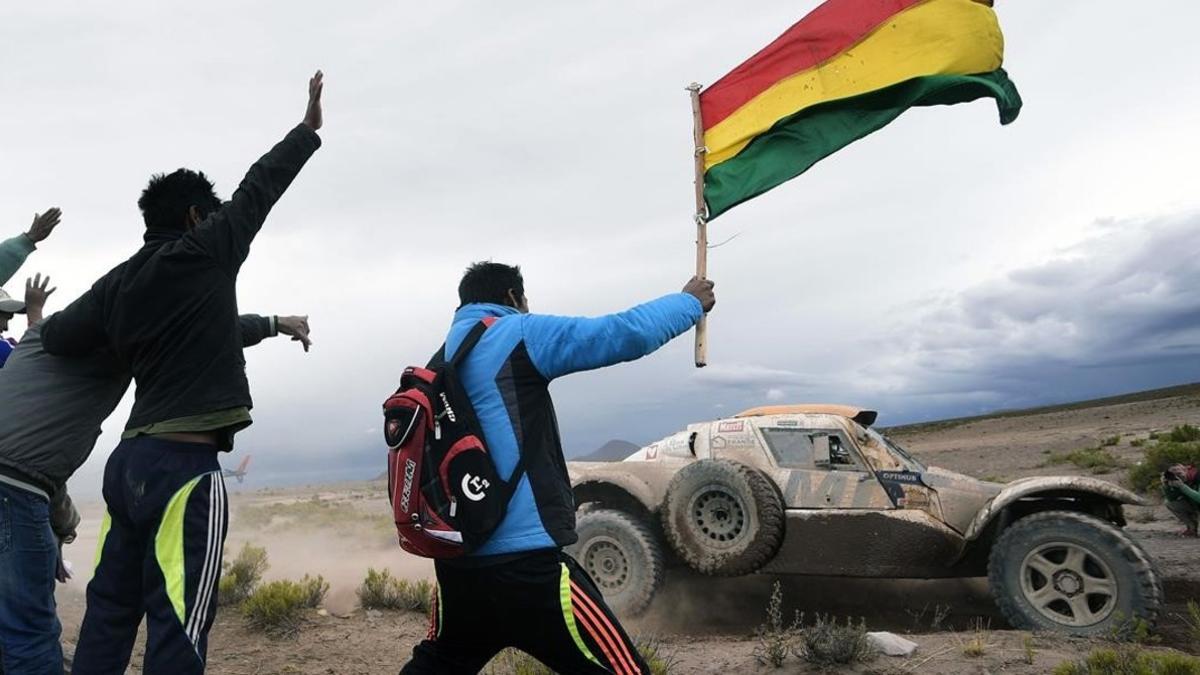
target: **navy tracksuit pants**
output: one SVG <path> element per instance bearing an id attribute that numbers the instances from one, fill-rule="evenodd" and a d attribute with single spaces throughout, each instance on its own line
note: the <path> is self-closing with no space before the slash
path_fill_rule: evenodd
<path id="1" fill-rule="evenodd" d="M 107 511 L 101 530 L 94 577 L 87 587 L 87 608 L 74 660 L 74 675 L 120 674 L 125 672 L 143 614 L 148 624 L 144 674 L 204 673 L 208 632 L 215 616 L 223 546 L 227 524 L 227 498 L 215 446 L 165 441 L 149 437 L 122 440 L 106 464 L 103 489 Z"/>

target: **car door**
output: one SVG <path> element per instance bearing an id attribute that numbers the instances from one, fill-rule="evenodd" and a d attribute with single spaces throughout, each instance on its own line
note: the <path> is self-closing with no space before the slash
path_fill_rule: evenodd
<path id="1" fill-rule="evenodd" d="M 786 509 L 889 509 L 893 505 L 882 485 L 851 445 L 845 432 L 837 428 L 805 428 L 786 426 L 762 426 L 758 431 L 774 462 L 783 472 L 779 483 Z"/>
<path id="2" fill-rule="evenodd" d="M 774 461 L 786 472 L 786 480 L 780 482 L 788 517 L 782 550 L 764 570 L 779 573 L 848 576 L 925 576 L 958 553 L 958 540 L 925 513 L 914 518 L 900 509 L 842 428 L 763 427 L 758 430 Z"/>

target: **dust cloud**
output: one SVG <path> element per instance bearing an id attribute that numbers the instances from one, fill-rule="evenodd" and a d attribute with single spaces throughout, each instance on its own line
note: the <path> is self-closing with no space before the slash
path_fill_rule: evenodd
<path id="1" fill-rule="evenodd" d="M 366 575 L 368 568 L 387 569 L 398 578 L 416 580 L 434 578 L 432 561 L 409 555 L 397 546 L 393 529 L 389 530 L 390 509 L 380 486 L 354 484 L 344 488 L 323 486 L 320 491 L 276 490 L 230 495 L 230 521 L 225 548 L 225 562 L 232 560 L 245 543 L 266 548 L 269 566 L 262 580 L 299 579 L 306 575 L 321 575 L 331 584 L 324 606 L 331 614 L 344 615 L 356 610 L 358 602 L 356 591 Z M 64 549 L 64 557 L 72 563 L 74 578 L 58 591 L 61 598 L 82 594 L 93 572 L 95 551 L 104 508 L 102 503 L 79 504 L 82 518 L 76 541 Z M 264 523 L 261 517 L 253 517 L 256 509 L 275 507 L 274 513 L 287 513 L 290 506 L 315 503 L 329 505 L 333 516 L 326 515 L 318 522 L 306 522 L 303 510 L 298 517 L 276 516 Z"/>

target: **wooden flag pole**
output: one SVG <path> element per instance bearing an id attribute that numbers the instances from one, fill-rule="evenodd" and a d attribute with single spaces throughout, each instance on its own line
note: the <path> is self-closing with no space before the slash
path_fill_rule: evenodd
<path id="1" fill-rule="evenodd" d="M 694 218 L 697 228 L 696 251 L 696 276 L 701 279 L 707 278 L 707 210 L 704 198 L 704 176 L 706 148 L 704 144 L 704 133 L 701 114 L 700 97 L 701 84 L 693 83 L 686 88 L 690 93 L 692 106 L 694 127 L 695 213 Z M 696 367 L 701 368 L 707 365 L 707 316 L 703 315 L 696 326 L 694 359 Z"/>

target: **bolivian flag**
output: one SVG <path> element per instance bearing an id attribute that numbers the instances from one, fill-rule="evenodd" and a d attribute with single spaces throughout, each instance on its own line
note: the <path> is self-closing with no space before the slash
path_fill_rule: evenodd
<path id="1" fill-rule="evenodd" d="M 1002 125 L 1015 120 L 1022 105 L 1019 93 L 1002 68 L 1003 37 L 990 0 L 828 0 L 765 48 L 701 93 L 701 117 L 706 148 L 704 192 L 710 219 L 798 175 L 837 150 L 885 126 L 910 107 L 953 104 L 990 96 L 996 100 Z"/>

